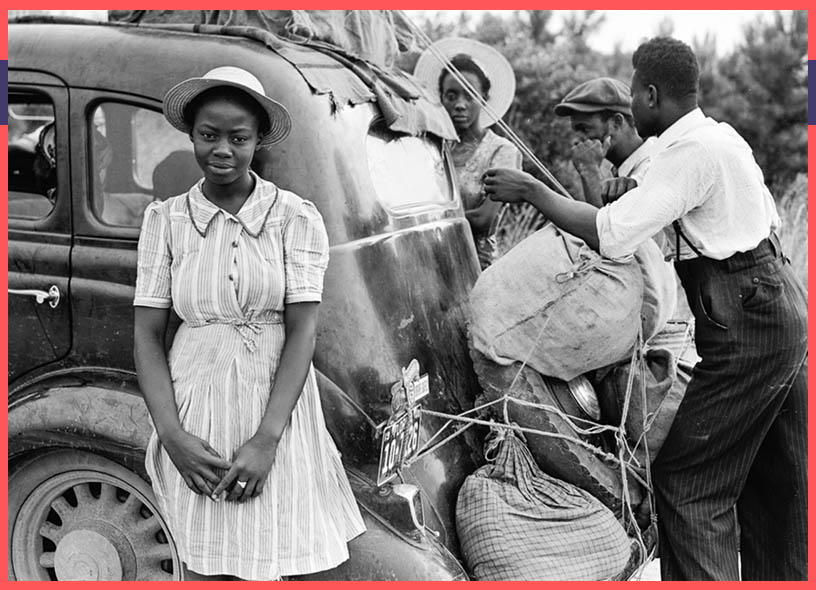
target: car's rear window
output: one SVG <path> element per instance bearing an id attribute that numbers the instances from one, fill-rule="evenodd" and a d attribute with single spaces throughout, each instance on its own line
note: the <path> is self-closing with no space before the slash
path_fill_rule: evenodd
<path id="1" fill-rule="evenodd" d="M 451 178 L 443 157 L 440 141 L 431 136 L 419 137 L 395 134 L 383 126 L 374 125 L 368 134 L 366 146 L 368 162 L 372 180 L 379 199 L 387 208 L 397 212 L 409 212 L 413 209 L 431 205 L 447 205 L 452 203 L 454 196 Z"/>

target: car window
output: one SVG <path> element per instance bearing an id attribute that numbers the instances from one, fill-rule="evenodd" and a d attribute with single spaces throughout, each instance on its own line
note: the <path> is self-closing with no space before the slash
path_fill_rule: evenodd
<path id="1" fill-rule="evenodd" d="M 396 210 L 425 205 L 450 204 L 453 200 L 453 187 L 443 159 L 439 141 L 428 137 L 416 137 L 396 134 L 382 126 L 374 126 L 369 132 L 366 145 L 369 168 L 375 189 L 380 200 L 388 208 Z"/>
<path id="2" fill-rule="evenodd" d="M 31 92 L 11 92 L 8 98 L 8 166 L 9 174 L 8 195 L 9 201 L 8 214 L 10 218 L 27 219 L 39 219 L 48 215 L 52 210 L 57 197 L 57 161 L 55 115 L 53 103 L 47 95 Z"/>
<path id="3" fill-rule="evenodd" d="M 140 227 L 145 207 L 151 202 L 185 192 L 202 174 L 195 162 L 189 138 L 169 125 L 160 112 L 139 106 L 111 101 L 97 104 L 89 118 L 92 208 L 96 216 L 107 225 Z"/>

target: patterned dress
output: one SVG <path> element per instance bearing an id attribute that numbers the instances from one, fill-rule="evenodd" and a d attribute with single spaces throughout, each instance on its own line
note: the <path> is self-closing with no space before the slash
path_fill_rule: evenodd
<path id="1" fill-rule="evenodd" d="M 488 169 L 497 167 L 521 169 L 522 159 L 520 151 L 508 140 L 499 136 L 488 129 L 481 141 L 470 150 L 453 150 L 454 162 L 460 194 L 466 211 L 478 208 L 484 201 L 485 197 L 482 191 L 482 176 Z M 499 254 L 495 235 L 498 218 L 497 218 L 487 232 L 474 236 L 477 252 L 482 270 L 491 264 Z"/>
<path id="2" fill-rule="evenodd" d="M 139 243 L 137 284 L 134 305 L 174 309 L 183 321 L 168 357 L 176 402 L 183 429 L 207 441 L 222 456 L 228 458 L 255 433 L 264 414 L 285 338 L 283 312 L 285 304 L 321 300 L 323 275 L 328 263 L 328 242 L 322 220 L 313 204 L 254 175 L 256 188 L 235 216 L 209 202 L 201 192 L 201 181 L 187 193 L 147 207 Z M 192 570 L 205 575 L 226 574 L 249 580 L 267 580 L 333 568 L 348 558 L 347 542 L 366 530 L 335 446 L 325 426 L 313 368 L 311 366 L 304 388 L 281 439 L 264 492 L 246 503 L 215 502 L 188 489 L 154 432 L 147 449 L 146 464 L 162 512 L 175 539 L 182 560 Z"/>

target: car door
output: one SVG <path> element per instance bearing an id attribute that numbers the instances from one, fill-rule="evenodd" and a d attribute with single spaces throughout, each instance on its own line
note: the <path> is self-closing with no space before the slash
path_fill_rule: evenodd
<path id="1" fill-rule="evenodd" d="M 71 360 L 79 365 L 133 371 L 133 301 L 136 276 L 137 244 L 144 211 L 148 204 L 184 192 L 199 179 L 201 172 L 195 162 L 189 137 L 171 127 L 164 119 L 159 101 L 105 89 L 72 89 L 70 93 L 73 138 L 77 143 L 75 167 L 83 172 L 74 176 L 73 222 L 75 239 L 72 257 L 72 312 L 74 339 Z"/>
<path id="2" fill-rule="evenodd" d="M 10 384 L 37 368 L 53 363 L 66 356 L 71 349 L 71 326 L 69 281 L 72 240 L 68 91 L 59 79 L 43 73 L 8 69 L 8 134 L 9 150 L 8 223 L 8 357 Z"/>

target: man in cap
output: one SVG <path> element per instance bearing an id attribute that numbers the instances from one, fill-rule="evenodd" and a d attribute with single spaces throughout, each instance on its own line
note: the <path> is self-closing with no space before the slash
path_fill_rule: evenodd
<path id="1" fill-rule="evenodd" d="M 630 88 L 624 83 L 610 77 L 600 77 L 582 83 L 569 92 L 553 110 L 557 116 L 570 117 L 572 128 L 578 139 L 572 150 L 572 161 L 581 179 L 586 202 L 599 207 L 636 185 L 644 176 L 651 158 L 654 140 L 650 138 L 645 141 L 639 136 L 635 127 L 631 109 Z M 613 180 L 604 180 L 601 164 L 605 157 L 612 165 Z"/>

